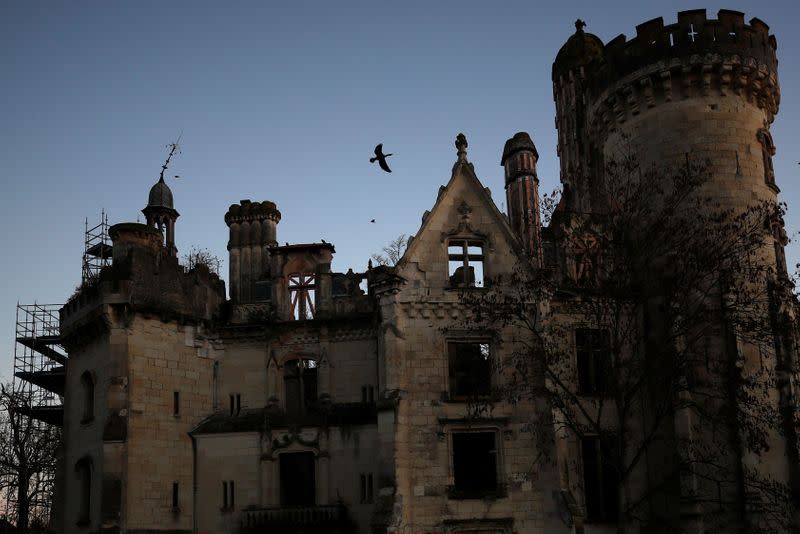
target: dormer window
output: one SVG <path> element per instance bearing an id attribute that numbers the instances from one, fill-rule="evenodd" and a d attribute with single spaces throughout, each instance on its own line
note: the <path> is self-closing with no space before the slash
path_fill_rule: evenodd
<path id="1" fill-rule="evenodd" d="M 448 247 L 448 270 L 449 282 L 451 287 L 484 287 L 484 261 L 483 244 L 481 241 L 465 239 L 449 240 Z"/>
<path id="2" fill-rule="evenodd" d="M 304 320 L 313 319 L 314 315 L 315 277 L 313 273 L 297 273 L 289 275 L 289 292 L 293 319 L 297 320 Z"/>

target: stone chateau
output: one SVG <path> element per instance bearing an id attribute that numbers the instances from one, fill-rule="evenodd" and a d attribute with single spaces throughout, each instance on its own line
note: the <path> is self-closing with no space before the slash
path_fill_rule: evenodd
<path id="1" fill-rule="evenodd" d="M 640 388 L 621 396 L 622 385 L 611 386 L 612 367 L 630 369 L 663 353 L 658 332 L 668 329 L 667 289 L 627 297 L 624 314 L 644 346 L 641 352 L 613 343 L 615 325 L 591 318 L 584 306 L 605 299 L 603 273 L 622 259 L 605 248 L 603 219 L 615 201 L 603 195 L 610 161 L 626 146 L 641 169 L 690 169 L 690 160 L 706 162 L 709 177 L 691 195 L 711 195 L 715 206 L 741 213 L 763 202 L 776 202 L 779 191 L 770 161 L 775 149 L 769 129 L 780 103 L 775 40 L 764 22 L 723 9 L 714 20 L 699 10 L 678 13 L 677 23 L 665 25 L 660 17 L 637 26 L 635 38 L 618 37 L 606 44 L 584 30 L 581 21 L 556 56 L 552 72 L 563 193 L 549 221 L 541 223 L 535 145 L 527 132 L 515 133 L 497 153 L 504 170 L 507 213 L 501 213 L 487 188 L 468 161 L 466 137 L 458 135 L 453 171 L 430 178 L 446 181 L 396 266 L 376 266 L 362 273 L 330 271 L 335 245 L 323 242 L 278 245 L 279 210 L 274 202 L 243 200 L 227 208 L 229 288 L 202 263 L 190 269 L 178 263 L 179 205 L 163 178 L 151 188 L 142 223 L 112 225 L 113 262 L 60 309 L 60 338 L 69 355 L 64 376 L 63 455 L 52 522 L 62 532 L 197 533 L 265 532 L 518 533 L 615 533 L 620 522 L 631 532 L 749 532 L 794 526 L 800 483 L 795 415 L 796 331 L 787 327 L 796 313 L 786 273 L 781 222 L 767 226 L 750 264 L 766 268 L 745 286 L 770 288 L 770 305 L 754 320 L 768 323 L 770 343 L 750 342 L 726 311 L 732 297 L 714 281 L 705 297 L 707 315 L 685 328 L 695 333 L 703 324 L 705 375 L 686 365 L 674 383 L 659 361 Z M 550 285 L 545 299 L 526 300 L 520 318 L 535 308 L 549 322 L 526 330 L 517 322 L 478 321 L 471 302 L 500 289 L 513 294 L 534 279 Z M 515 402 L 497 393 L 518 376 L 506 364 L 540 331 L 556 332 L 563 375 L 535 366 Z M 755 411 L 742 393 L 759 369 L 769 373 L 761 403 L 776 414 L 760 434 L 765 446 L 747 440 L 743 415 L 706 419 L 736 406 Z M 661 256 L 664 279 L 676 280 L 675 267 L 690 254 Z M 648 199 L 655 214 L 667 203 L 668 193 Z M 656 399 L 669 386 L 667 418 Z M 682 334 L 674 346 L 694 347 L 691 336 Z M 702 456 L 722 439 L 721 454 Z M 718 384 L 728 397 L 711 398 Z M 632 413 L 621 409 L 633 397 Z"/>

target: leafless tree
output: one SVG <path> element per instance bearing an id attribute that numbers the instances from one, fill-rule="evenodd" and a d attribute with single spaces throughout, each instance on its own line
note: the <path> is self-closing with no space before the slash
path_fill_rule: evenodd
<path id="1" fill-rule="evenodd" d="M 205 266 L 213 273 L 219 275 L 222 261 L 215 255 L 206 248 L 204 248 L 193 246 L 188 253 L 184 254 L 182 258 L 182 261 L 187 270 L 191 270 L 199 266 Z"/>
<path id="2" fill-rule="evenodd" d="M 378 265 L 383 265 L 392 266 L 396 265 L 402 256 L 407 246 L 408 239 L 406 234 L 402 234 L 393 239 L 385 246 L 383 248 L 381 253 L 373 253 L 370 258 Z"/>
<path id="3" fill-rule="evenodd" d="M 12 504 L 6 512 L 8 518 L 18 526 L 18 532 L 28 532 L 37 525 L 46 524 L 51 499 L 58 452 L 61 442 L 61 433 L 58 427 L 45 424 L 31 417 L 32 397 L 29 389 L 7 383 L 0 385 L 0 490 L 9 496 L 8 501 Z"/>
<path id="4" fill-rule="evenodd" d="M 646 528 L 648 532 L 679 532 L 687 516 L 674 510 L 706 511 L 705 524 L 736 532 L 788 532 L 797 503 L 793 503 L 788 485 L 765 475 L 755 467 L 769 450 L 771 439 L 780 436 L 796 448 L 796 432 L 790 414 L 781 413 L 788 376 L 797 379 L 791 358 L 798 330 L 780 307 L 798 309 L 784 271 L 770 261 L 776 226 L 781 226 L 783 207 L 766 201 L 738 210 L 721 207 L 709 194 L 710 176 L 705 164 L 690 164 L 669 172 L 641 168 L 635 157 L 625 155 L 607 166 L 602 181 L 595 185 L 593 213 L 567 212 L 563 206 L 552 209 L 551 237 L 557 244 L 550 268 L 538 269 L 524 262 L 509 278 L 492 280 L 486 291 L 464 291 L 461 298 L 471 311 L 470 327 L 498 331 L 510 329 L 522 333 L 513 339 L 513 356 L 496 364 L 503 379 L 497 393 L 510 402 L 545 397 L 553 408 L 557 434 L 574 442 L 590 436 L 599 440 L 600 463 L 615 475 L 618 532 Z M 576 330 L 594 337 L 588 367 L 581 368 L 576 356 Z M 662 459 L 654 476 L 648 466 L 654 457 Z M 645 489 L 635 479 L 645 472 L 650 476 Z M 534 434 L 547 430 L 533 425 Z"/>

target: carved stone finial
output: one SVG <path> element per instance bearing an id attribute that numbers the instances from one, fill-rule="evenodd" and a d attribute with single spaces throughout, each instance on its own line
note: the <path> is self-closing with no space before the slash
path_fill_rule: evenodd
<path id="1" fill-rule="evenodd" d="M 582 33 L 583 29 L 586 25 L 585 21 L 581 19 L 576 19 L 575 24 L 576 32 L 578 32 Z"/>
<path id="2" fill-rule="evenodd" d="M 466 157 L 468 144 L 466 137 L 463 133 L 459 133 L 456 138 L 455 145 L 457 149 L 458 161 L 466 161 Z"/>

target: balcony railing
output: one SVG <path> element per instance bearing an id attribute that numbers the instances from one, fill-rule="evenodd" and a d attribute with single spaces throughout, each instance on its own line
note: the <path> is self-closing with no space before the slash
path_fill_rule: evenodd
<path id="1" fill-rule="evenodd" d="M 341 505 L 335 504 L 333 505 L 301 506 L 282 506 L 243 510 L 242 523 L 243 530 L 256 529 L 264 527 L 331 525 L 344 521 L 346 517 L 346 508 Z"/>

